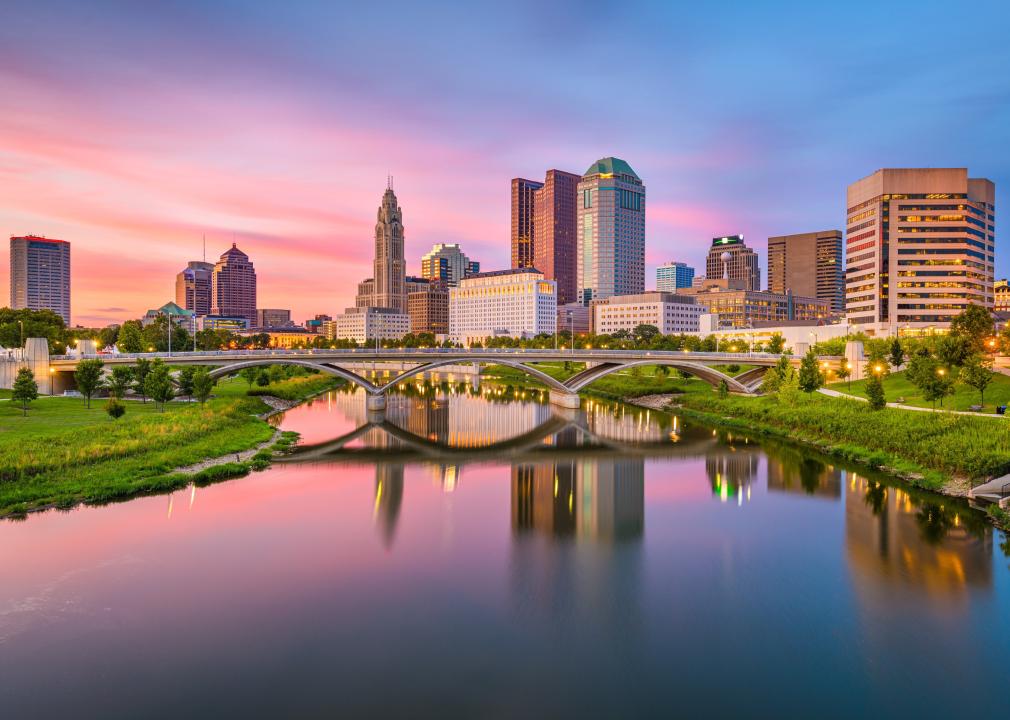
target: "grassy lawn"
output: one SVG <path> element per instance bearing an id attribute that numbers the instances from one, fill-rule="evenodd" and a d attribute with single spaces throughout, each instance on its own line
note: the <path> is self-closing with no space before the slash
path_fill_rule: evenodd
<path id="1" fill-rule="evenodd" d="M 678 377 L 678 373 L 671 367 L 668 377 L 656 376 L 654 366 L 642 366 L 636 369 L 621 370 L 599 379 L 582 391 L 610 399 L 617 399 L 655 394 L 681 393 L 689 382 Z M 544 386 L 522 371 L 506 366 L 493 366 L 487 367 L 482 373 L 484 377 L 508 383 L 543 388 Z M 534 366 L 552 377 L 563 380 L 583 370 L 585 364 L 573 363 L 570 370 L 565 370 L 564 363 L 539 363 Z"/>
<path id="2" fill-rule="evenodd" d="M 902 397 L 905 404 L 929 408 L 933 404 L 925 400 L 914 385 L 906 379 L 904 371 L 890 374 L 883 382 L 887 402 L 896 402 Z M 988 412 L 994 412 L 996 405 L 1010 404 L 1010 376 L 998 374 L 986 390 L 984 410 Z M 970 406 L 980 404 L 978 391 L 959 382 L 955 387 L 955 394 L 944 399 L 943 408 L 958 410 L 968 410 Z M 865 398 L 865 380 L 851 382 L 851 394 Z M 835 391 L 850 393 L 848 382 L 836 382 L 828 386 Z"/>
<path id="3" fill-rule="evenodd" d="M 689 412 L 708 422 L 735 427 L 747 432 L 797 440 L 843 458 L 885 468 L 922 487 L 938 489 L 952 476 L 966 477 L 976 481 L 1010 471 L 1010 433 L 1004 423 L 987 418 L 935 413 L 922 413 L 890 408 L 874 412 L 864 403 L 812 394 L 802 394 L 796 405 L 781 404 L 776 397 L 720 397 L 709 389 L 694 384 L 678 399 Z"/>
<path id="4" fill-rule="evenodd" d="M 99 503 L 140 494 L 167 490 L 188 483 L 188 476 L 170 475 L 173 468 L 244 450 L 270 438 L 275 430 L 257 415 L 268 409 L 261 400 L 246 395 L 246 382 L 232 378 L 218 383 L 214 397 L 203 407 L 194 403 L 170 402 L 162 413 L 151 402 L 127 401 L 127 412 L 120 420 L 112 420 L 104 411 L 105 400 L 93 401 L 89 411 L 81 398 L 40 398 L 31 404 L 28 417 L 22 417 L 20 408 L 8 401 L 0 403 L 0 516 L 21 513 L 33 508 L 48 506 L 68 507 L 79 502 Z M 300 376 L 271 385 L 278 394 L 311 394 L 321 388 L 322 382 L 310 383 Z"/>

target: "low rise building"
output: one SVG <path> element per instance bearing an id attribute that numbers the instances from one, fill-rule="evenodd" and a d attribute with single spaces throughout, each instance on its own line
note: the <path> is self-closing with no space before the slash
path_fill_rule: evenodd
<path id="1" fill-rule="evenodd" d="M 541 333 L 554 334 L 557 324 L 557 298 L 555 282 L 544 279 L 543 274 L 531 267 L 485 273 L 462 279 L 457 287 L 450 289 L 449 310 L 449 334 L 452 341 L 466 345 L 496 336 L 509 336 L 517 338 L 529 338 Z"/>
<path id="2" fill-rule="evenodd" d="M 600 300 L 594 300 L 591 305 L 594 334 L 612 334 L 621 330 L 632 332 L 640 325 L 654 325 L 663 334 L 675 334 L 699 331 L 699 317 L 707 311 L 690 296 L 658 291 L 637 294 L 616 296 Z"/>
<path id="3" fill-rule="evenodd" d="M 325 323 L 327 335 L 330 339 L 351 339 L 360 344 L 379 339 L 400 339 L 410 331 L 410 316 L 390 308 L 368 307 L 346 308 L 344 313 Z"/>
<path id="4" fill-rule="evenodd" d="M 557 327 L 558 331 L 563 331 L 567 330 L 575 334 L 585 334 L 590 332 L 592 328 L 591 315 L 590 307 L 578 302 L 574 302 L 558 306 L 557 321 Z"/>
<path id="5" fill-rule="evenodd" d="M 1010 286 L 1007 279 L 1001 279 L 994 282 L 994 311 L 999 312 L 1006 312 L 1010 311 Z"/>
<path id="6" fill-rule="evenodd" d="M 240 334 L 247 336 L 265 334 L 269 335 L 269 347 L 276 348 L 290 348 L 311 346 L 316 335 L 308 330 L 297 326 L 289 326 L 282 328 L 271 329 L 263 328 L 251 328 Z"/>
<path id="7" fill-rule="evenodd" d="M 437 335 L 447 334 L 449 322 L 449 290 L 443 283 L 433 281 L 425 284 L 423 288 L 416 289 L 408 293 L 408 313 L 410 317 L 410 331 L 415 334 L 422 333 L 431 333 Z"/>
<path id="8" fill-rule="evenodd" d="M 249 325 L 248 319 L 244 317 L 215 315 L 205 315 L 196 317 L 196 327 L 198 331 L 203 330 L 217 330 L 221 329 L 235 332 L 239 332 L 248 329 Z"/>
<path id="9" fill-rule="evenodd" d="M 277 327 L 285 327 L 291 325 L 291 311 L 286 309 L 256 309 L 256 327 L 267 329 Z"/>
<path id="10" fill-rule="evenodd" d="M 766 291 L 751 290 L 740 287 L 747 280 L 717 279 L 708 279 L 698 286 L 682 290 L 683 294 L 693 297 L 706 313 L 718 316 L 720 328 L 745 328 L 791 321 L 825 322 L 835 317 L 829 300 L 795 295 L 791 293 L 779 294 Z"/>
<path id="11" fill-rule="evenodd" d="M 141 321 L 142 326 L 146 327 L 154 322 L 160 317 L 165 316 L 172 320 L 176 326 L 181 326 L 192 332 L 196 326 L 195 320 L 195 316 L 193 312 L 182 308 L 174 302 L 169 302 L 159 308 L 155 309 L 151 309 L 147 311 Z"/>

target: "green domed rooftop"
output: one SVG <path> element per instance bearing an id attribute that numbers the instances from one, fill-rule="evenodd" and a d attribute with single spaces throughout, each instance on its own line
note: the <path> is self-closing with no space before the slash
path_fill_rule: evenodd
<path id="1" fill-rule="evenodd" d="M 613 157 L 607 157 L 594 162 L 583 175 L 584 177 L 598 174 L 625 175 L 629 175 L 639 180 L 640 178 L 626 161 Z"/>

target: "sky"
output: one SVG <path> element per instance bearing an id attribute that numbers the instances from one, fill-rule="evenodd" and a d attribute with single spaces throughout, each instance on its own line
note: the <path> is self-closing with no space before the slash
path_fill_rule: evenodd
<path id="1" fill-rule="evenodd" d="M 581 173 L 597 158 L 613 155 L 627 160 L 647 185 L 646 284 L 653 287 L 655 265 L 682 259 L 701 270 L 712 237 L 741 232 L 764 258 L 767 236 L 843 227 L 846 185 L 882 167 L 967 167 L 972 177 L 989 177 L 997 186 L 997 277 L 1010 273 L 1001 211 L 1010 204 L 1010 2 L 881 2 L 475 2 L 125 2 L 36 0 L 0 8 L 0 228 L 8 235 L 39 234 L 72 242 L 73 322 L 91 327 L 121 322 L 174 299 L 174 275 L 191 260 L 216 258 L 234 242 L 256 263 L 260 307 L 290 308 L 296 321 L 352 305 L 357 281 L 371 275 L 375 214 L 390 174 L 404 215 L 408 273 L 419 272 L 421 255 L 437 242 L 456 242 L 486 270 L 509 267 L 509 179 L 542 179 L 548 167 Z M 0 299 L 9 297 L 8 264 L 0 272 Z"/>

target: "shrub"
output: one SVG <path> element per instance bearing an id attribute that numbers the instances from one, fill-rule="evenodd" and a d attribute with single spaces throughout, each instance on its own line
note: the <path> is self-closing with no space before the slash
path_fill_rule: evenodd
<path id="1" fill-rule="evenodd" d="M 869 403 L 870 408 L 875 411 L 883 409 L 886 405 L 886 400 L 883 387 L 879 377 L 876 375 L 871 375 L 866 384 L 866 393 Z"/>
<path id="2" fill-rule="evenodd" d="M 126 408 L 124 404 L 114 397 L 106 403 L 106 411 L 113 420 L 117 420 L 126 413 Z"/>

